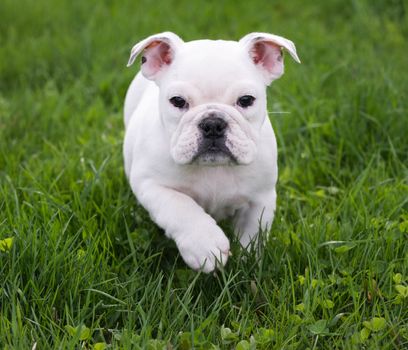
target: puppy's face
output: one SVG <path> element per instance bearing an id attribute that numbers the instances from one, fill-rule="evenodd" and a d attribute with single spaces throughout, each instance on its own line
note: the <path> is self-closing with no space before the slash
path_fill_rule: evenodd
<path id="1" fill-rule="evenodd" d="M 160 106 L 163 122 L 171 137 L 171 148 L 170 152 L 175 162 L 179 164 L 186 164 L 195 163 L 208 165 L 233 164 L 250 164 L 256 155 L 257 135 L 266 115 L 266 100 L 265 85 L 262 81 L 261 77 L 237 43 L 229 42 L 196 41 L 185 45 L 159 84 L 160 88 Z"/>
<path id="2" fill-rule="evenodd" d="M 290 47 L 291 42 L 283 38 L 267 34 L 252 33 L 238 41 L 223 41 L 201 40 L 185 43 L 172 33 L 162 33 L 160 37 L 154 35 L 133 47 L 130 65 L 137 54 L 144 50 L 142 61 L 142 72 L 145 77 L 156 82 L 160 90 L 160 113 L 163 125 L 170 139 L 170 153 L 176 164 L 189 164 L 196 163 L 204 165 L 250 164 L 256 156 L 259 131 L 266 118 L 266 85 L 283 74 L 283 61 L 281 48 L 286 47 L 294 58 L 298 60 L 294 47 Z"/>

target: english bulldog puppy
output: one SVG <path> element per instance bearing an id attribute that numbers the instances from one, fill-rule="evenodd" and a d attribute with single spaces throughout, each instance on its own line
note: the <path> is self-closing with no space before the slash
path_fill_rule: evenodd
<path id="1" fill-rule="evenodd" d="M 246 248 L 256 241 L 259 230 L 268 231 L 272 223 L 276 204 L 277 150 L 276 140 L 267 111 L 266 88 L 284 73 L 283 49 L 287 50 L 294 60 L 300 63 L 293 42 L 280 36 L 266 33 L 251 33 L 236 41 L 212 40 L 198 40 L 185 42 L 174 33 L 165 32 L 153 35 L 139 42 L 132 48 L 128 66 L 132 65 L 137 56 L 141 55 L 141 69 L 132 82 L 127 92 L 124 108 L 125 127 L 124 152 L 125 171 L 136 198 L 149 213 L 153 221 L 165 231 L 166 236 L 174 240 L 185 263 L 193 269 L 208 272 L 225 265 L 230 253 L 230 242 L 216 221 L 226 218 L 232 218 L 235 232 L 242 246 Z"/>

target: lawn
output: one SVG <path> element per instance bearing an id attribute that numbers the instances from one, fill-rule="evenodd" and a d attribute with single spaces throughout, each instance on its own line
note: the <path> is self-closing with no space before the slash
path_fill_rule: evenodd
<path id="1" fill-rule="evenodd" d="M 0 0 L 0 349 L 13 349 L 303 349 L 407 349 L 408 343 L 408 8 L 405 0 L 259 1 L 92 1 Z M 258 261 L 254 253 L 243 253 L 233 241 L 233 254 L 224 270 L 213 276 L 194 272 L 186 267 L 174 246 L 137 203 L 124 176 L 122 153 L 123 128 L 122 113 L 124 94 L 138 67 L 125 68 L 131 45 L 148 35 L 165 30 L 174 31 L 186 40 L 205 38 L 238 39 L 250 31 L 264 31 L 284 36 L 294 41 L 303 64 L 299 65 L 286 56 L 286 74 L 268 89 L 270 117 L 277 136 L 279 156 L 278 206 L 270 237 Z M 222 225 L 231 234 L 228 221 Z"/>

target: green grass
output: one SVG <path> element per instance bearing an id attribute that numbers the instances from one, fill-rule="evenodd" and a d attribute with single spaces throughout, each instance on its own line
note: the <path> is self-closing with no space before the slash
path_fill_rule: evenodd
<path id="1" fill-rule="evenodd" d="M 175 1 L 26 1 L 1 0 L 0 13 L 0 348 L 16 349 L 69 349 L 90 348 L 100 342 L 112 348 L 187 349 L 194 343 L 195 348 L 256 349 L 402 349 L 408 347 L 408 87 L 407 61 L 408 43 L 408 9 L 404 0 L 374 1 L 221 1 L 217 2 Z M 258 263 L 254 255 L 241 252 L 236 242 L 226 269 L 215 276 L 193 273 L 183 264 L 175 247 L 150 220 L 147 213 L 137 204 L 124 176 L 121 149 L 123 136 L 122 107 L 125 92 L 137 68 L 125 69 L 130 47 L 139 39 L 159 31 L 172 30 L 187 40 L 206 37 L 236 39 L 251 31 L 267 31 L 285 36 L 296 42 L 302 66 L 286 58 L 286 74 L 269 89 L 269 110 L 289 112 L 270 115 L 278 138 L 280 172 L 276 218 L 266 248 Z"/>

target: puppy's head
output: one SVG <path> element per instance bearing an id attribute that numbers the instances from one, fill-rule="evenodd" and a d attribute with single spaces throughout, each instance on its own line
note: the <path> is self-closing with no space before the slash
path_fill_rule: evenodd
<path id="1" fill-rule="evenodd" d="M 266 86 L 282 75 L 284 70 L 282 48 L 286 49 L 295 60 L 299 62 L 294 44 L 290 41 L 281 37 L 264 33 L 252 33 L 245 36 L 240 41 L 200 40 L 185 43 L 174 33 L 166 32 L 149 37 L 135 45 L 132 50 L 128 65 L 133 63 L 138 54 L 143 53 L 141 71 L 146 78 L 154 81 L 160 87 L 160 111 L 163 124 L 169 134 L 171 147 L 170 152 L 175 162 L 179 164 L 198 163 L 208 165 L 237 164 L 250 164 L 256 156 L 259 131 L 267 116 L 266 107 Z"/>

